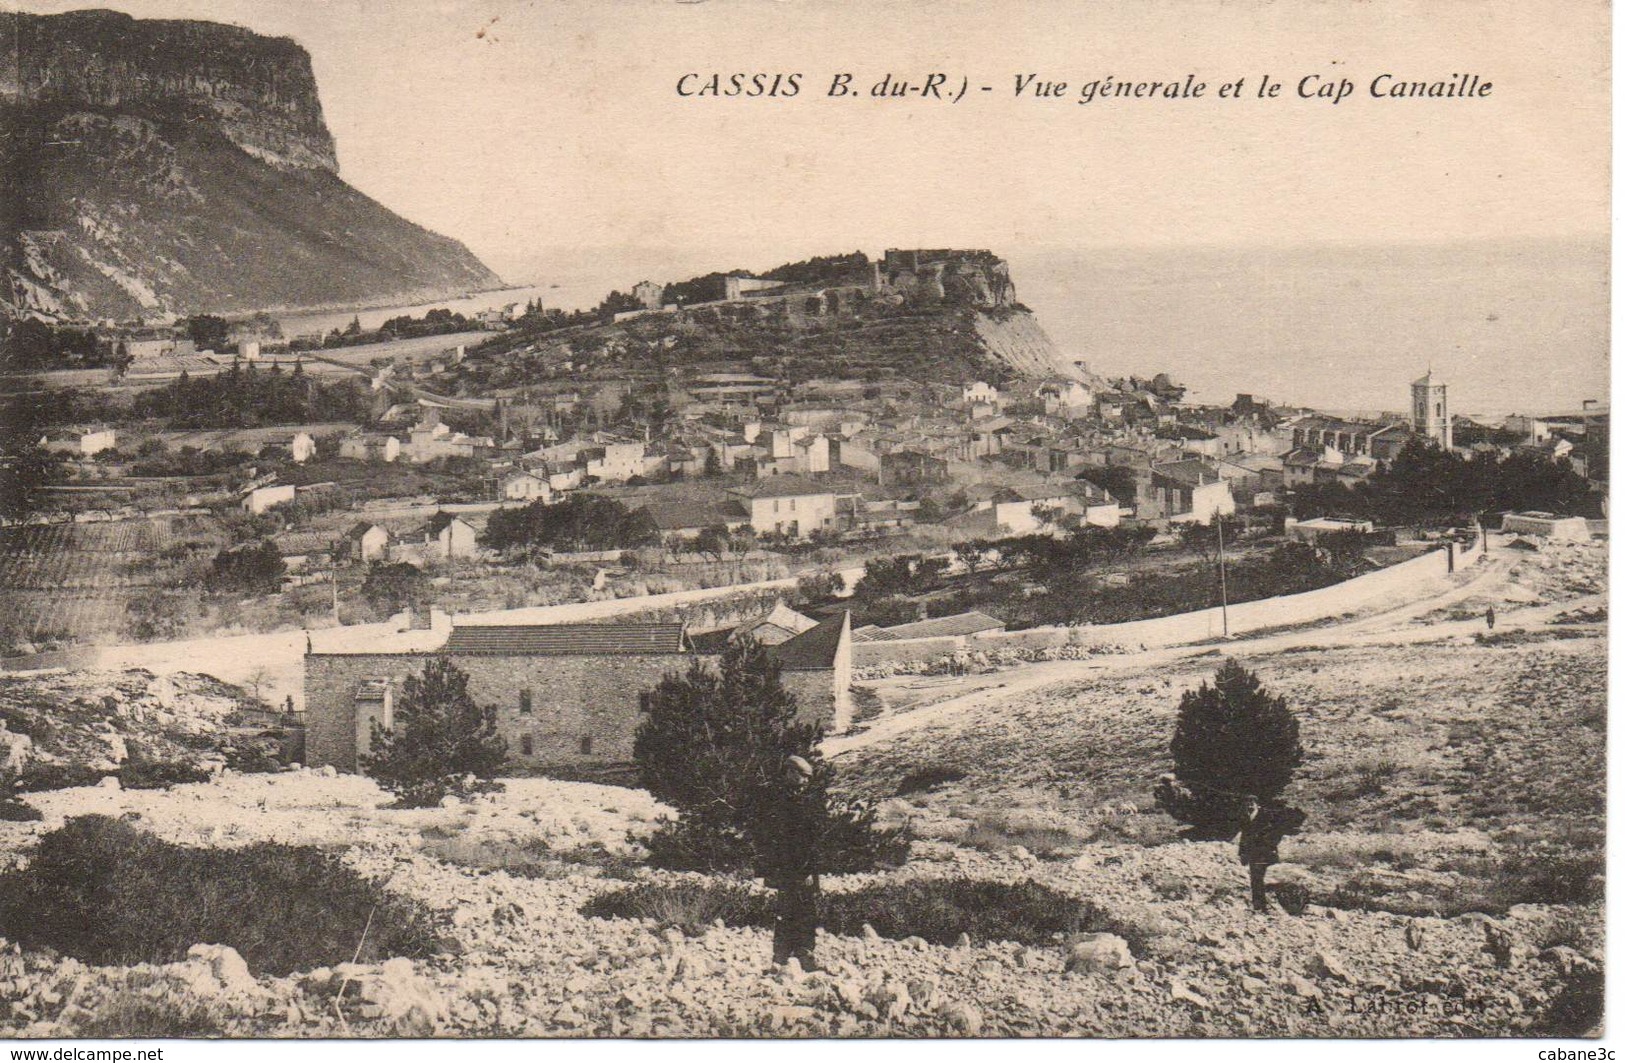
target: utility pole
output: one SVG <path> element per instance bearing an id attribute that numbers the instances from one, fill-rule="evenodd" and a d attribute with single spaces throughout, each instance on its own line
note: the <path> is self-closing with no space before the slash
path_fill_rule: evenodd
<path id="1" fill-rule="evenodd" d="M 1215 523 L 1218 539 L 1218 560 L 1221 590 L 1222 637 L 1227 639 L 1231 636 L 1228 621 L 1227 596 L 1227 583 L 1225 565 L 1223 529 L 1223 514 L 1215 513 Z"/>

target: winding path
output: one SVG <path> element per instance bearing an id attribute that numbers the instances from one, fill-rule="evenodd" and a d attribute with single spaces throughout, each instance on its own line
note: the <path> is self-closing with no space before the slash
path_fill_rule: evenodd
<path id="1" fill-rule="evenodd" d="M 1444 592 L 1337 621 L 1222 640 L 1208 640 L 1123 654 L 1023 665 L 991 675 L 970 676 L 944 683 L 944 691 L 961 690 L 937 702 L 877 720 L 859 733 L 827 739 L 821 746 L 826 756 L 835 757 L 882 743 L 909 731 L 942 723 L 997 702 L 1081 679 L 1143 670 L 1179 660 L 1215 654 L 1264 655 L 1302 647 L 1329 648 L 1420 643 L 1470 637 L 1485 630 L 1482 618 L 1416 624 L 1421 617 L 1469 599 L 1493 594 L 1504 586 L 1518 558 L 1493 552 Z M 1607 603 L 1603 593 L 1548 604 L 1504 610 L 1499 614 L 1497 631 L 1519 630 L 1542 626 L 1558 613 Z"/>

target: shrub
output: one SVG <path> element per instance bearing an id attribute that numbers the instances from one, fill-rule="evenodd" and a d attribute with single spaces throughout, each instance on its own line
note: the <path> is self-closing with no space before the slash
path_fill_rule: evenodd
<path id="1" fill-rule="evenodd" d="M 501 871 L 523 878 L 556 879 L 579 873 L 582 867 L 597 868 L 604 877 L 628 879 L 634 876 L 639 863 L 630 856 L 610 852 L 600 843 L 564 850 L 552 850 L 541 838 L 473 838 L 458 834 L 448 836 L 426 831 L 421 851 L 435 859 L 481 871 Z"/>
<path id="2" fill-rule="evenodd" d="M 463 797 L 502 789 L 492 778 L 505 762 L 507 746 L 497 730 L 495 706 L 478 706 L 467 692 L 468 675 L 446 658 L 436 657 L 428 660 L 421 675 L 407 675 L 395 707 L 396 728 L 386 729 L 373 722 L 371 754 L 360 759 L 363 770 L 396 796 L 402 807 L 429 807 L 451 794 Z"/>
<path id="3" fill-rule="evenodd" d="M 730 871 L 748 867 L 775 884 L 816 874 L 867 870 L 906 856 L 906 843 L 899 832 L 877 829 L 873 805 L 834 799 L 829 792 L 835 773 L 817 751 L 822 730 L 815 724 L 797 722 L 796 702 L 779 682 L 779 668 L 762 646 L 747 637 L 727 646 L 716 671 L 697 660 L 684 675 L 669 675 L 643 697 L 645 716 L 633 742 L 641 783 L 658 799 L 678 809 L 679 819 L 660 826 L 649 844 L 652 862 L 672 869 Z M 799 785 L 788 782 L 795 758 L 812 771 Z"/>
<path id="4" fill-rule="evenodd" d="M 1565 980 L 1561 989 L 1536 1020 L 1530 1031 L 1531 1035 L 1571 1038 L 1590 1036 L 1603 1022 L 1605 978 L 1601 970 L 1593 968 L 1578 968 Z"/>
<path id="5" fill-rule="evenodd" d="M 119 990 L 96 1006 L 90 1015 L 72 1023 L 72 1034 L 77 1037 L 115 1039 L 195 1038 L 218 1037 L 226 1033 L 226 1014 L 221 1005 L 189 995 L 170 992 L 156 998 L 133 987 Z"/>
<path id="6" fill-rule="evenodd" d="M 44 815 L 34 807 L 14 798 L 0 799 L 0 821 L 13 822 L 27 822 L 40 821 Z"/>
<path id="7" fill-rule="evenodd" d="M 774 923 L 774 903 L 769 894 L 742 883 L 681 882 L 677 883 L 648 883 L 601 894 L 591 899 L 581 910 L 586 916 L 599 918 L 652 919 L 663 929 L 675 927 L 690 936 L 700 936 L 718 919 L 733 927 L 771 927 Z"/>
<path id="8" fill-rule="evenodd" d="M 1503 908 L 1521 904 L 1566 905 L 1595 903 L 1603 900 L 1605 859 L 1601 845 L 1589 848 L 1559 842 L 1543 841 L 1508 853 L 1501 861 L 1494 878 L 1493 891 Z"/>
<path id="9" fill-rule="evenodd" d="M 1231 837 L 1242 823 L 1244 798 L 1250 794 L 1266 804 L 1279 797 L 1303 759 L 1296 719 L 1283 698 L 1269 695 L 1257 677 L 1232 658 L 1219 669 L 1213 681 L 1183 695 L 1170 748 L 1175 766 L 1173 777 L 1161 780 L 1155 793 L 1159 805 L 1175 819 L 1190 826 L 1199 838 Z"/>
<path id="10" fill-rule="evenodd" d="M 1114 920 L 1100 907 L 1035 882 L 1005 883 L 958 878 L 931 878 L 882 883 L 849 892 L 826 892 L 821 895 L 821 923 L 832 935 L 859 936 L 865 923 L 883 937 L 899 940 L 916 936 L 934 944 L 951 945 L 964 933 L 977 942 L 1008 941 L 1034 945 L 1053 944 L 1057 935 L 1102 931 L 1121 934 L 1135 951 L 1143 950 L 1149 939 L 1137 927 Z M 736 927 L 772 927 L 775 912 L 769 894 L 744 883 L 685 882 L 676 884 L 650 883 L 597 895 L 582 908 L 583 914 L 599 918 L 653 919 L 660 927 L 677 927 L 696 937 L 717 919 Z"/>
<path id="11" fill-rule="evenodd" d="M 122 765 L 117 773 L 121 786 L 126 789 L 166 789 L 175 785 L 208 781 L 211 776 L 209 772 L 197 766 L 181 762 L 137 761 L 131 760 Z"/>
<path id="12" fill-rule="evenodd" d="M 1047 859 L 1077 855 L 1083 842 L 1069 831 L 1059 828 L 1014 823 L 1000 816 L 978 818 L 964 833 L 960 840 L 961 845 L 992 853 L 1004 852 L 1020 846 L 1041 859 Z"/>
<path id="13" fill-rule="evenodd" d="M 930 765 L 909 773 L 900 780 L 895 791 L 896 796 L 901 797 L 934 789 L 940 786 L 966 779 L 967 773 L 962 770 L 948 765 Z"/>
<path id="14" fill-rule="evenodd" d="M 226 767 L 235 772 L 244 774 L 267 773 L 279 773 L 283 767 L 280 752 L 274 753 L 264 745 L 258 742 L 251 742 L 246 744 L 227 746 L 221 751 Z"/>
<path id="15" fill-rule="evenodd" d="M 276 546 L 267 538 L 256 543 L 225 550 L 215 556 L 205 582 L 210 591 L 225 592 L 237 591 L 254 594 L 274 593 L 279 590 L 286 567 Z"/>
<path id="16" fill-rule="evenodd" d="M 385 891 L 321 849 L 264 843 L 237 849 L 211 850 L 174 845 L 107 816 L 77 817 L 42 837 L 29 866 L 0 875 L 0 935 L 30 948 L 52 948 L 91 964 L 106 965 L 175 962 L 196 942 L 235 947 L 254 971 L 278 975 L 349 961 L 360 945 L 364 961 L 394 955 L 424 956 L 439 948 L 426 909 Z"/>
<path id="17" fill-rule="evenodd" d="M 429 577 L 420 569 L 403 561 L 393 563 L 374 561 L 370 565 L 361 589 L 362 597 L 383 615 L 392 615 L 406 607 L 420 613 L 428 608 L 431 598 Z"/>
<path id="18" fill-rule="evenodd" d="M 106 773 L 78 763 L 56 763 L 36 761 L 28 764 L 20 775 L 18 788 L 26 792 L 48 791 L 96 785 Z"/>

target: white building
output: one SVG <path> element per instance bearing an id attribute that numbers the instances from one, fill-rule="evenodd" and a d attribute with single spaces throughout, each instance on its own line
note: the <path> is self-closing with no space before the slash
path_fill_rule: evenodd
<path id="1" fill-rule="evenodd" d="M 601 482 L 623 482 L 631 477 L 644 475 L 647 463 L 644 443 L 638 442 L 618 442 L 583 448 L 579 453 L 578 459 L 582 462 L 586 476 L 595 478 Z"/>
<path id="2" fill-rule="evenodd" d="M 507 500 L 550 502 L 555 493 L 546 475 L 527 470 L 514 470 L 500 480 L 500 498 Z"/>
<path id="3" fill-rule="evenodd" d="M 303 464 L 316 455 L 316 442 L 308 432 L 299 432 L 293 436 L 288 446 L 292 459 L 296 463 Z"/>
<path id="4" fill-rule="evenodd" d="M 78 445 L 80 455 L 87 458 L 103 451 L 116 449 L 116 431 L 111 428 L 106 428 L 88 431 L 80 435 Z"/>
<path id="5" fill-rule="evenodd" d="M 760 534 L 778 534 L 796 538 L 804 537 L 816 531 L 831 531 L 837 528 L 837 495 L 827 487 L 795 476 L 782 476 L 768 479 L 731 491 L 749 511 L 751 527 Z"/>
<path id="6" fill-rule="evenodd" d="M 977 381 L 964 385 L 962 389 L 962 402 L 969 407 L 980 404 L 998 405 L 1001 397 L 997 388 L 983 381 Z"/>
<path id="7" fill-rule="evenodd" d="M 260 486 L 247 492 L 242 501 L 243 509 L 255 515 L 262 514 L 274 506 L 294 501 L 296 494 L 296 487 L 290 484 Z"/>

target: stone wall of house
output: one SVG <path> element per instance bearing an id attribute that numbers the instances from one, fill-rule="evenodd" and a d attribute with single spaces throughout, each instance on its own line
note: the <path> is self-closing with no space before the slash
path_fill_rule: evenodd
<path id="1" fill-rule="evenodd" d="M 390 653 L 386 654 L 308 654 L 305 658 L 305 755 L 309 766 L 331 765 L 346 771 L 356 770 L 358 754 L 366 753 L 365 737 L 371 733 L 366 720 L 358 718 L 357 688 L 366 679 L 390 679 L 397 693 L 407 675 L 420 673 L 430 655 Z"/>
<path id="2" fill-rule="evenodd" d="M 454 662 L 469 675 L 469 692 L 479 704 L 495 704 L 499 730 L 508 743 L 510 762 L 517 767 L 536 768 L 559 765 L 604 766 L 629 762 L 640 713 L 640 693 L 655 686 L 664 675 L 685 670 L 690 659 L 684 655 L 631 655 L 595 657 L 453 657 Z M 305 695 L 308 763 L 355 771 L 358 753 L 366 753 L 367 720 L 357 717 L 370 703 L 357 704 L 355 693 L 362 680 L 392 679 L 397 697 L 406 675 L 420 673 L 429 654 L 316 654 L 306 656 Z M 528 712 L 523 692 L 529 691 Z"/>
<path id="3" fill-rule="evenodd" d="M 453 657 L 470 676 L 469 691 L 481 704 L 495 703 L 499 730 L 507 740 L 510 763 L 533 768 L 561 765 L 604 766 L 631 762 L 633 741 L 640 717 L 640 694 L 654 687 L 665 675 L 685 672 L 691 659 L 685 655 L 617 655 L 613 656 Z M 529 712 L 525 711 L 524 691 L 529 691 Z"/>
<path id="4" fill-rule="evenodd" d="M 828 669 L 781 671 L 780 680 L 782 687 L 795 698 L 797 705 L 797 721 L 803 723 L 817 723 L 829 733 L 839 734 L 851 729 L 851 713 L 850 676 L 845 684 L 837 684 L 834 671 Z"/>

